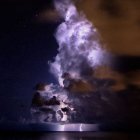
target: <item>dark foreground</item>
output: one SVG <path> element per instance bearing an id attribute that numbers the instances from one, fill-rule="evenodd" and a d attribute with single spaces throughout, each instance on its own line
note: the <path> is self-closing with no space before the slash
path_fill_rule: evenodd
<path id="1" fill-rule="evenodd" d="M 110 132 L 112 133 L 108 132 L 46 132 L 48 133 L 38 132 L 35 133 L 31 132 L 17 132 L 19 133 L 13 132 L 7 132 L 3 133 L 0 133 L 0 139 L 3 140 L 139 140 L 140 138 L 140 134 L 138 133 L 132 133 Z"/>

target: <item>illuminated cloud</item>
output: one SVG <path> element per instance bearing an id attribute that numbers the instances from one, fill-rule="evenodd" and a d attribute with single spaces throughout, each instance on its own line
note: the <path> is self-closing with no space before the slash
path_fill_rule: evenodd
<path id="1" fill-rule="evenodd" d="M 135 86 L 139 88 L 140 88 L 140 70 L 134 70 L 136 71 L 132 71 L 128 73 L 127 74 L 127 78 L 126 76 L 127 82 L 130 86 L 131 85 Z"/>
<path id="2" fill-rule="evenodd" d="M 109 85 L 111 86 L 106 87 L 107 89 L 112 91 L 115 92 L 119 91 L 124 90 L 128 87 L 127 86 L 125 79 L 125 76 L 122 74 L 118 72 L 111 69 L 111 68 L 104 66 L 100 66 L 102 67 L 98 67 L 96 70 L 95 68 L 94 77 L 100 79 L 98 80 L 103 80 L 107 81 L 103 83 L 105 84 L 100 86 L 104 86 L 104 85 L 108 84 L 108 81 L 112 81 L 113 82 Z"/>
<path id="3" fill-rule="evenodd" d="M 87 20 L 85 16 L 77 11 L 77 10 L 73 3 L 69 0 L 64 1 L 62 0 L 59 1 L 55 0 L 55 5 L 56 9 L 64 19 L 65 21 L 61 23 L 57 29 L 55 36 L 59 46 L 57 55 L 54 62 L 50 64 L 51 68 L 51 72 L 55 75 L 58 80 L 60 85 L 63 86 L 63 80 L 62 75 L 67 72 L 68 73 L 73 77 L 73 74 L 75 79 L 83 79 L 83 74 L 87 69 L 94 68 L 98 66 L 103 64 L 108 63 L 107 58 L 107 53 L 103 47 L 100 41 L 99 35 L 97 30 L 91 22 Z"/>
<path id="4" fill-rule="evenodd" d="M 46 22 L 56 22 L 60 21 L 61 18 L 57 11 L 53 9 L 47 9 L 40 12 L 40 13 L 36 15 L 38 21 L 43 23 Z"/>
<path id="5" fill-rule="evenodd" d="M 91 22 L 97 27 L 104 41 L 107 44 L 107 48 L 113 52 L 118 54 L 125 55 L 123 54 L 128 55 L 139 56 L 140 54 L 140 38 L 139 34 L 140 30 L 140 26 L 139 22 L 140 16 L 139 17 L 140 9 L 140 1 L 138 0 L 133 1 L 131 0 L 124 1 L 120 0 L 81 0 L 77 5 L 78 9 L 83 11 Z"/>
<path id="6" fill-rule="evenodd" d="M 59 83 L 59 85 L 52 85 L 54 84 L 47 85 L 42 89 L 42 85 L 39 86 L 39 92 L 47 99 L 52 99 L 54 95 L 60 102 L 60 106 L 51 106 L 51 107 L 57 116 L 59 121 L 59 115 L 57 112 L 68 106 L 72 105 L 72 108 L 76 110 L 75 117 L 74 121 L 82 121 L 91 122 L 99 118 L 109 118 L 117 117 L 121 117 L 120 113 L 126 111 L 125 103 L 123 103 L 121 98 L 119 98 L 120 92 L 124 94 L 127 89 L 129 84 L 135 85 L 139 85 L 139 80 L 135 79 L 138 77 L 133 73 L 129 73 L 130 77 L 128 79 L 122 74 L 114 70 L 109 66 L 110 62 L 109 55 L 100 40 L 100 37 L 97 30 L 93 24 L 89 21 L 87 19 L 82 13 L 78 12 L 76 8 L 73 3 L 69 0 L 55 0 L 54 4 L 57 12 L 63 20 L 63 21 L 58 27 L 56 31 L 55 36 L 59 46 L 57 55 L 54 61 L 50 63 L 50 70 L 55 76 Z M 62 120 L 67 120 L 68 115 L 63 112 L 64 116 Z M 47 13 L 49 18 L 53 15 Z M 44 118 L 44 112 L 42 112 L 43 116 Z M 96 6 L 97 2 L 96 0 L 95 4 Z M 117 40 L 117 42 L 121 42 Z"/>

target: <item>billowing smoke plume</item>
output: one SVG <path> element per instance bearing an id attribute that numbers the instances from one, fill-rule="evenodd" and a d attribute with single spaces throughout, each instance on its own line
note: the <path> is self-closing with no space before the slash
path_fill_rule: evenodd
<path id="1" fill-rule="evenodd" d="M 59 46 L 58 53 L 53 63 L 51 63 L 51 72 L 55 75 L 58 80 L 60 85 L 63 86 L 63 80 L 62 76 L 64 73 L 68 73 L 75 79 L 83 79 L 84 77 L 83 73 L 87 70 L 91 68 L 94 68 L 105 63 L 105 56 L 106 52 L 105 51 L 102 47 L 100 42 L 98 33 L 96 29 L 92 24 L 91 22 L 87 20 L 83 13 L 79 13 L 73 3 L 69 0 L 55 0 L 54 4 L 55 4 L 56 9 L 64 19 L 64 22 L 61 23 L 57 29 L 55 36 L 57 40 Z"/>

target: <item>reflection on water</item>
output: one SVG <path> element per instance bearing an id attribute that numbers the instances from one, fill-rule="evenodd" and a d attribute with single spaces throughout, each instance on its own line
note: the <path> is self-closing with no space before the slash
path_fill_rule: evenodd
<path id="1" fill-rule="evenodd" d="M 39 133 L 33 132 L 35 133 L 7 133 L 9 134 L 5 133 L 5 134 L 0 133 L 1 134 L 0 137 L 1 140 L 128 140 L 132 139 L 139 140 L 140 138 L 140 134 L 122 133 L 112 133 L 90 132 L 70 132 L 72 133 L 64 132 L 57 132 Z"/>

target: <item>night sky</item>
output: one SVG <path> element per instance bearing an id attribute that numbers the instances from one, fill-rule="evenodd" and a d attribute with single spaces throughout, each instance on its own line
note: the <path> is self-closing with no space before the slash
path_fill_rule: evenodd
<path id="1" fill-rule="evenodd" d="M 49 74 L 48 61 L 53 59 L 57 52 L 57 44 L 54 38 L 54 33 L 58 23 L 47 22 L 43 23 L 38 21 L 38 14 L 43 8 L 47 8 L 51 6 L 51 1 L 46 0 L 33 1 L 23 0 L 19 1 L 15 0 L 5 0 L 0 2 L 0 15 L 1 19 L 0 26 L 0 62 L 1 66 L 0 71 L 1 74 L 0 79 L 0 90 L 1 88 L 0 97 L 0 116 L 5 116 L 14 119 L 17 114 L 19 114 L 17 108 L 22 108 L 22 110 L 27 109 L 27 106 L 30 106 L 31 99 L 34 86 L 39 82 L 43 82 L 47 83 L 54 82 L 53 76 Z M 28 113 L 24 113 L 25 116 Z"/>
<path id="2" fill-rule="evenodd" d="M 61 21 L 56 15 L 51 13 L 47 15 L 43 14 L 44 11 L 48 11 L 53 8 L 53 4 L 51 0 L 1 0 L 0 3 L 0 67 L 1 65 L 0 72 L 1 76 L 0 77 L 0 119 L 3 118 L 7 120 L 17 120 L 20 116 L 28 118 L 29 116 L 30 106 L 34 90 L 35 85 L 40 82 L 48 83 L 52 82 L 56 82 L 53 76 L 49 72 L 48 61 L 53 61 L 57 53 L 58 46 L 56 41 L 54 37 L 55 30 Z M 125 75 L 126 72 L 138 70 L 140 69 L 140 59 L 139 55 L 129 55 L 124 53 L 120 53 L 116 48 L 114 52 L 117 50 L 118 51 L 115 55 L 117 64 L 114 65 L 116 70 L 123 73 Z M 105 36 L 105 32 L 102 27 L 98 29 L 101 31 L 101 35 Z M 98 23 L 95 19 L 95 23 L 99 28 Z M 110 39 L 111 45 L 114 46 Z M 104 39 L 108 41 L 108 37 Z M 109 36 L 109 34 L 106 35 Z"/>

